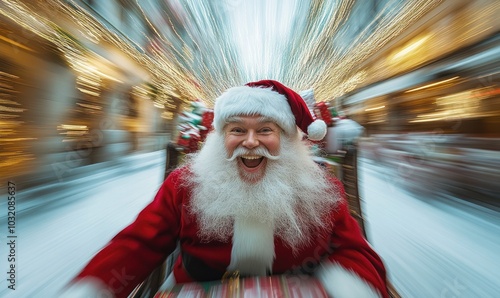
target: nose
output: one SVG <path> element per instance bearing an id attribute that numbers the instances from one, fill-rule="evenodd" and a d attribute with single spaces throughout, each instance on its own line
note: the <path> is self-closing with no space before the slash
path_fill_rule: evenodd
<path id="1" fill-rule="evenodd" d="M 249 131 L 246 136 L 242 144 L 245 147 L 249 149 L 251 149 L 259 146 L 259 142 L 256 133 L 252 131 Z"/>

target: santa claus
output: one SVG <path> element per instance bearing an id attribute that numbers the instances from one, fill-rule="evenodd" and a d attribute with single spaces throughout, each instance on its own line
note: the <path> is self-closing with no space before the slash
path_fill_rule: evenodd
<path id="1" fill-rule="evenodd" d="M 236 272 L 241 276 L 260 276 L 280 274 L 303 274 L 312 275 L 319 279 L 330 297 L 388 297 L 385 268 L 382 261 L 363 237 L 356 220 L 350 215 L 341 183 L 323 170 L 312 160 L 307 144 L 303 140 L 303 134 L 314 140 L 321 140 L 326 134 L 326 123 L 314 119 L 303 99 L 291 89 L 276 81 L 266 80 L 228 89 L 215 101 L 213 130 L 207 138 L 203 148 L 168 176 L 152 202 L 139 214 L 136 220 L 117 235 L 90 262 L 74 280 L 64 294 L 72 297 L 125 297 L 158 266 L 179 244 L 181 252 L 166 283 L 166 288 L 177 283 L 218 280 L 225 274 Z"/>

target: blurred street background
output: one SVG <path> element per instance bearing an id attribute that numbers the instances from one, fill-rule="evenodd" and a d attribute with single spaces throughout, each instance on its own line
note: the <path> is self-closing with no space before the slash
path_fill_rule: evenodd
<path id="1" fill-rule="evenodd" d="M 175 143 L 180 155 L 196 150 L 205 119 L 195 110 L 212 108 L 215 98 L 226 88 L 265 78 L 278 80 L 295 90 L 313 89 L 316 106 L 328 106 L 334 118 L 354 120 L 365 129 L 355 144 L 357 148 L 359 195 L 367 238 L 386 262 L 391 283 L 402 297 L 499 297 L 500 285 L 500 182 L 500 2 L 495 0 L 363 0 L 254 0 L 186 1 L 182 0 L 36 1 L 0 0 L 0 297 L 53 297 L 113 235 L 133 220 L 139 211 L 152 199 L 162 180 L 173 153 L 167 146 Z M 334 120 L 321 150 L 333 153 L 338 131 Z M 11 260 L 9 241 L 15 239 L 15 260 Z M 15 266 L 15 281 L 9 281 L 11 264 Z"/>

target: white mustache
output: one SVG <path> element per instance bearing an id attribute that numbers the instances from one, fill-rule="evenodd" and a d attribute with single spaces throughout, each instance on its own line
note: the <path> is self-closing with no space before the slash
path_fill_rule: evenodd
<path id="1" fill-rule="evenodd" d="M 240 146 L 240 147 L 237 148 L 227 160 L 232 161 L 238 157 L 248 155 L 254 155 L 263 156 L 271 160 L 278 160 L 280 157 L 280 155 L 275 156 L 270 154 L 270 152 L 265 148 L 260 146 L 256 148 L 250 150 Z"/>

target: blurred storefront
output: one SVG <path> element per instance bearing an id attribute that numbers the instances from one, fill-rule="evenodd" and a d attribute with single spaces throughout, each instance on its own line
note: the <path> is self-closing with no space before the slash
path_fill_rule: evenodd
<path id="1" fill-rule="evenodd" d="M 496 182 L 499 176 L 500 124 L 500 18 L 500 1 L 478 1 L 445 1 L 386 47 L 384 51 L 380 51 L 361 67 L 367 78 L 352 91 L 336 99 L 332 103 L 344 111 L 348 117 L 360 123 L 365 129 L 364 137 L 360 142 L 361 155 L 389 168 L 395 177 L 411 190 L 422 184 L 431 195 L 445 194 L 497 209 L 499 188 Z"/>
<path id="2" fill-rule="evenodd" d="M 409 30 L 407 34 L 390 44 L 386 50 L 374 55 L 365 66 L 366 80 L 355 90 L 335 100 L 348 115 L 366 127 L 368 135 L 382 133 L 432 132 L 438 129 L 444 133 L 461 133 L 486 136 L 499 136 L 500 110 L 500 61 L 500 22 L 497 17 L 500 12 L 499 1 L 486 1 L 460 2 L 446 1 Z"/>
<path id="3" fill-rule="evenodd" d="M 23 182 L 41 183 L 45 180 L 53 180 L 58 178 L 57 172 L 64 168 L 69 171 L 73 168 L 115 159 L 134 152 L 145 152 L 164 149 L 171 137 L 175 112 L 178 108 L 178 100 L 172 99 L 170 105 L 154 105 L 155 98 L 159 96 L 152 84 L 153 79 L 149 69 L 131 55 L 138 49 L 131 48 L 126 51 L 119 46 L 131 44 L 127 37 L 111 24 L 107 23 L 112 30 L 89 27 L 89 24 L 99 24 L 108 22 L 102 19 L 98 22 L 92 23 L 98 15 L 79 14 L 57 10 L 53 6 L 56 1 L 29 3 L 13 2 L 0 4 L 0 132 L 1 176 L 10 179 L 21 177 Z M 114 32 L 115 44 L 97 33 Z M 117 2 L 111 1 L 106 5 L 124 8 Z M 138 27 L 129 25 L 119 28 L 125 30 Z"/>

